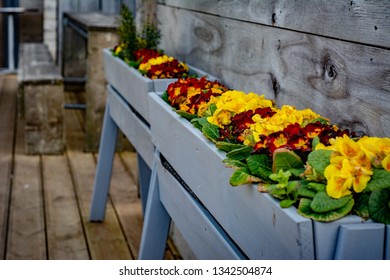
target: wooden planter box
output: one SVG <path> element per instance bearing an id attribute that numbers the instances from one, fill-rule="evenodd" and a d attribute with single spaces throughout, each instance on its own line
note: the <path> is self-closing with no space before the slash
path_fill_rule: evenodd
<path id="1" fill-rule="evenodd" d="M 233 187 L 228 183 L 233 170 L 224 166 L 222 162 L 226 154 L 220 151 L 186 120 L 178 116 L 169 105 L 164 102 L 157 93 L 149 93 L 149 110 L 153 112 L 153 116 L 150 120 L 152 137 L 152 141 L 156 147 L 173 168 L 220 225 L 248 258 L 253 259 L 332 259 L 337 258 L 352 259 L 356 258 L 365 259 L 377 259 L 390 258 L 389 249 L 389 227 L 384 225 L 370 222 L 363 223 L 358 216 L 349 216 L 331 223 L 319 223 L 303 217 L 296 213 L 296 209 L 292 207 L 285 209 L 280 208 L 279 201 L 267 194 L 258 192 L 257 187 L 253 185 Z M 161 167 L 158 172 L 160 191 L 165 189 L 167 172 L 161 172 Z M 164 198 L 164 193 L 159 195 Z"/>
<path id="2" fill-rule="evenodd" d="M 112 55 L 111 50 L 109 49 L 103 49 L 105 76 L 109 84 L 111 84 L 116 90 L 120 92 L 125 99 L 140 115 L 146 122 L 150 123 L 148 101 L 147 93 L 152 92 L 161 92 L 165 91 L 168 85 L 173 82 L 177 81 L 177 79 L 157 79 L 153 80 L 141 75 L 137 69 L 129 66 L 122 60 Z M 196 73 L 199 77 L 206 76 L 213 78 L 205 72 L 189 65 L 190 73 Z"/>

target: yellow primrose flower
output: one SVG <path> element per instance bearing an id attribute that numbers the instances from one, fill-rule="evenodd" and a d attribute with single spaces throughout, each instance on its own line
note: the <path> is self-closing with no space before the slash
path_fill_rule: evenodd
<path id="1" fill-rule="evenodd" d="M 350 159 L 357 157 L 360 153 L 361 152 L 359 144 L 351 139 L 346 135 L 342 136 L 344 137 L 337 137 L 335 143 L 334 143 L 336 150 L 342 154 L 343 155 Z"/>
<path id="2" fill-rule="evenodd" d="M 216 125 L 222 128 L 224 126 L 230 124 L 231 120 L 229 119 L 232 117 L 232 113 L 230 111 L 222 109 L 217 109 L 213 116 L 207 118 L 208 122 Z"/>
<path id="3" fill-rule="evenodd" d="M 382 161 L 389 155 L 390 155 L 390 138 L 384 138 L 370 137 L 364 136 L 366 137 L 363 137 L 357 142 L 362 150 L 371 161 L 374 166 L 378 168 L 379 168 L 383 165 Z"/>
<path id="4" fill-rule="evenodd" d="M 327 194 L 331 197 L 335 198 L 339 198 L 343 196 L 351 194 L 350 189 L 353 183 L 353 177 L 350 171 L 351 167 L 350 167 L 348 159 L 344 158 L 342 161 L 341 167 L 331 164 L 325 168 L 324 175 L 327 180 L 327 184 L 326 188 Z"/>

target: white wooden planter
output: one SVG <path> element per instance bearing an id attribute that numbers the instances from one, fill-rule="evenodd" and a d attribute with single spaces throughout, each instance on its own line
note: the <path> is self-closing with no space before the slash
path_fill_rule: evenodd
<path id="1" fill-rule="evenodd" d="M 138 113 L 150 124 L 148 101 L 147 93 L 152 92 L 161 92 L 165 91 L 168 85 L 173 82 L 177 81 L 177 79 L 155 79 L 153 80 L 140 74 L 138 70 L 128 65 L 122 60 L 112 55 L 111 49 L 103 49 L 105 76 L 109 84 L 111 84 L 116 90 L 120 92 L 127 102 L 133 106 Z M 206 76 L 210 77 L 210 79 L 215 79 L 205 72 L 192 66 L 188 65 L 190 73 L 196 73 L 199 77 Z"/>
<path id="2" fill-rule="evenodd" d="M 257 192 L 256 186 L 252 185 L 233 187 L 228 183 L 233 170 L 225 167 L 222 161 L 225 157 L 224 153 L 220 151 L 186 120 L 178 116 L 169 105 L 164 102 L 157 93 L 149 93 L 149 110 L 154 112 L 151 120 L 152 141 L 156 147 L 204 205 L 230 237 L 250 259 L 351 259 L 355 258 L 366 259 L 389 259 L 389 227 L 382 224 L 370 222 L 363 223 L 358 216 L 349 216 L 331 223 L 319 223 L 303 217 L 296 213 L 296 209 L 292 207 L 285 209 L 280 208 L 279 202 L 267 194 Z M 163 185 L 167 180 L 159 178 L 168 175 L 159 168 L 158 172 L 159 182 Z M 160 186 L 160 191 L 168 187 Z M 164 193 L 159 195 L 164 198 Z"/>

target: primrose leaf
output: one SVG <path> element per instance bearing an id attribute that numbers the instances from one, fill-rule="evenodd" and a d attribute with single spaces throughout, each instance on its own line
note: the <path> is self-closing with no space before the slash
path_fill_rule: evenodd
<path id="1" fill-rule="evenodd" d="M 216 147 L 220 150 L 224 151 L 225 152 L 229 152 L 236 149 L 244 147 L 244 145 L 240 144 L 233 143 L 229 142 L 221 141 L 217 141 L 216 143 Z"/>
<path id="2" fill-rule="evenodd" d="M 247 164 L 249 169 L 252 174 L 263 179 L 265 181 L 270 181 L 269 177 L 272 173 L 272 163 L 270 159 L 267 155 L 263 154 L 255 154 L 257 155 L 252 155 L 247 158 L 246 159 Z"/>
<path id="3" fill-rule="evenodd" d="M 289 150 L 284 148 L 280 148 L 280 149 L 275 150 L 273 154 L 273 173 L 278 173 L 280 169 L 281 170 L 288 171 L 286 170 L 303 168 L 305 166 L 304 165 L 300 157 L 292 151 Z"/>
<path id="4" fill-rule="evenodd" d="M 291 175 L 291 172 L 287 171 L 284 172 L 281 168 L 278 173 L 274 173 L 269 176 L 273 181 L 279 182 L 279 184 L 287 186 L 288 181 Z"/>
<path id="5" fill-rule="evenodd" d="M 357 215 L 365 219 L 369 219 L 370 218 L 369 209 L 369 204 L 370 194 L 372 193 L 362 193 L 356 198 L 356 202 L 353 210 Z"/>
<path id="6" fill-rule="evenodd" d="M 164 91 L 161 96 L 161 97 L 166 103 L 170 104 L 168 99 L 168 95 L 167 91 Z"/>
<path id="7" fill-rule="evenodd" d="M 219 127 L 215 125 L 208 123 L 202 127 L 202 131 L 205 136 L 209 139 L 214 142 L 218 140 L 220 136 L 219 133 Z"/>
<path id="8" fill-rule="evenodd" d="M 315 196 L 317 192 L 314 190 L 305 185 L 303 186 L 302 187 L 298 189 L 298 195 L 301 197 L 315 198 L 313 197 Z"/>
<path id="9" fill-rule="evenodd" d="M 192 114 L 182 110 L 176 110 L 176 113 L 180 115 L 182 117 L 190 121 L 195 118 L 197 118 L 197 115 L 196 114 Z"/>
<path id="10" fill-rule="evenodd" d="M 233 159 L 225 158 L 223 161 L 223 163 L 225 163 L 227 167 L 234 168 L 234 169 L 247 168 L 247 164 L 241 161 Z"/>
<path id="11" fill-rule="evenodd" d="M 308 156 L 308 164 L 313 167 L 316 171 L 317 172 L 323 176 L 324 176 L 324 171 L 326 167 L 330 164 L 330 156 L 333 151 L 322 149 L 318 150 L 316 150 L 311 152 Z"/>
<path id="12" fill-rule="evenodd" d="M 253 148 L 250 146 L 243 146 L 243 147 L 236 149 L 233 150 L 227 153 L 226 156 L 228 158 L 238 160 L 243 160 L 250 156 L 252 152 Z"/>
<path id="13" fill-rule="evenodd" d="M 374 221 L 386 224 L 390 224 L 390 190 L 386 189 L 377 189 L 379 190 L 372 191 L 372 192 L 369 199 L 369 210 L 370 216 Z"/>
<path id="14" fill-rule="evenodd" d="M 390 188 L 390 172 L 389 172 L 384 169 L 378 169 L 374 168 L 373 170 L 373 174 L 370 181 L 368 182 L 367 187 L 371 190 L 373 191 L 379 189 L 386 189 Z"/>
<path id="15" fill-rule="evenodd" d="M 352 199 L 352 195 L 350 195 L 344 196 L 338 199 L 332 198 L 327 195 L 326 192 L 320 192 L 315 195 L 315 196 L 310 206 L 312 210 L 318 213 L 323 213 L 338 209 L 344 206 Z"/>
<path id="16" fill-rule="evenodd" d="M 309 187 L 317 192 L 325 192 L 326 190 L 326 185 L 324 184 L 312 182 L 311 181 L 308 185 Z"/>
<path id="17" fill-rule="evenodd" d="M 232 186 L 236 186 L 243 185 L 250 183 L 261 182 L 261 179 L 256 177 L 249 174 L 249 170 L 245 168 L 241 168 L 239 169 L 234 171 L 232 175 L 231 176 L 229 181 Z"/>
<path id="18" fill-rule="evenodd" d="M 281 201 L 280 202 L 280 207 L 283 208 L 287 208 L 293 205 L 297 200 L 285 199 Z"/>
<path id="19" fill-rule="evenodd" d="M 336 209 L 332 211 L 321 213 L 316 212 L 311 209 L 312 200 L 308 198 L 302 198 L 300 201 L 297 211 L 298 213 L 304 217 L 312 219 L 317 221 L 324 222 L 329 222 L 334 221 L 343 217 L 347 215 L 352 209 L 354 204 L 354 200 L 352 199 L 345 205 L 343 207 Z"/>

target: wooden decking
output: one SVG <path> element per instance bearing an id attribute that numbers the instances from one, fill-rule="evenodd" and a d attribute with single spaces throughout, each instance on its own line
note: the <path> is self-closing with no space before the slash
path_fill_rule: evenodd
<path id="1" fill-rule="evenodd" d="M 143 220 L 137 185 L 137 158 L 135 153 L 130 151 L 116 153 L 114 161 L 110 192 L 105 221 L 101 223 L 88 222 L 89 210 L 97 158 L 97 154 L 84 152 L 83 110 L 65 110 L 66 149 L 64 155 L 44 155 L 28 156 L 24 152 L 23 122 L 17 115 L 17 82 L 16 75 L 0 76 L 0 249 L 0 259 L 60 259 L 65 260 L 84 259 L 107 259 L 111 260 L 126 259 L 137 259 Z M 166 259 L 176 259 L 180 258 L 172 242 L 168 242 Z M 66 96 L 68 101 L 75 97 L 73 93 L 67 91 Z"/>

